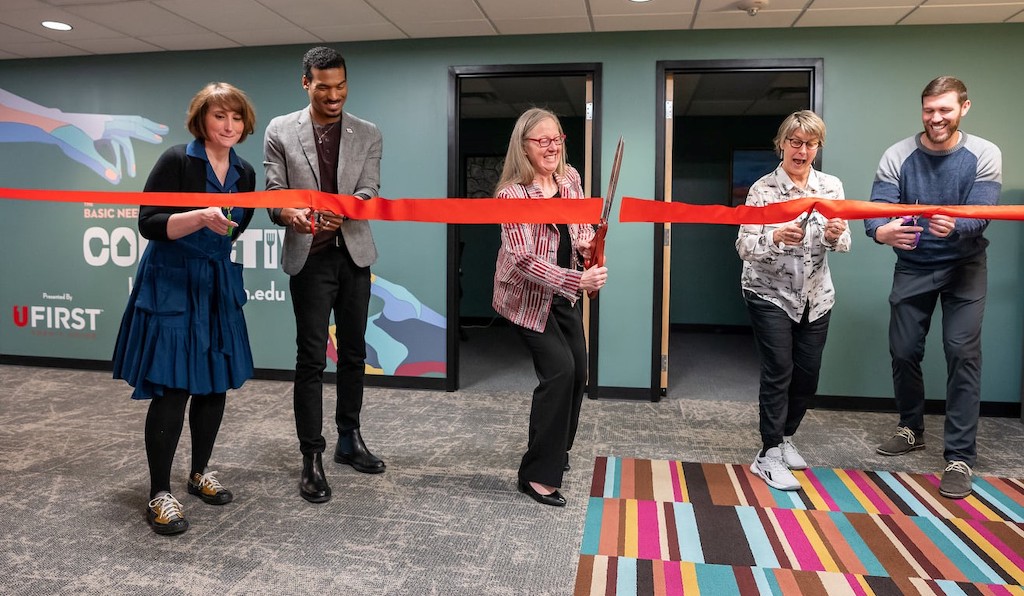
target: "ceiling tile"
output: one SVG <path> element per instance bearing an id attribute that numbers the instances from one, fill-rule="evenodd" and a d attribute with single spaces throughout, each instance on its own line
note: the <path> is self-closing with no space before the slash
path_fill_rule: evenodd
<path id="1" fill-rule="evenodd" d="M 810 10 L 837 8 L 885 8 L 908 7 L 915 7 L 928 0 L 813 0 L 809 7 Z"/>
<path id="2" fill-rule="evenodd" d="M 489 21 L 481 19 L 482 20 L 464 21 L 420 22 L 412 24 L 398 23 L 411 38 L 426 38 L 497 35 L 496 31 Z"/>
<path id="3" fill-rule="evenodd" d="M 692 13 L 683 13 L 681 14 L 651 14 L 607 17 L 603 16 L 594 16 L 594 31 L 625 31 L 648 30 L 669 30 L 688 29 L 693 18 Z"/>
<path id="4" fill-rule="evenodd" d="M 339 26 L 350 27 L 362 25 L 376 25 L 388 22 L 380 13 L 361 0 L 259 0 L 261 4 L 298 26 L 311 30 L 317 27 L 322 27 L 326 24 L 335 24 Z"/>
<path id="5" fill-rule="evenodd" d="M 188 35 L 209 32 L 207 29 L 196 23 L 178 16 L 147 1 L 133 1 L 122 3 L 67 7 L 68 12 L 82 16 L 104 26 L 132 37 L 166 36 L 178 34 Z"/>
<path id="6" fill-rule="evenodd" d="M 56 41 L 121 37 L 123 34 L 95 22 L 58 9 L 50 8 L 5 11 L 0 18 L 0 22 L 44 38 Z M 60 21 L 72 25 L 73 29 L 69 31 L 56 31 L 45 28 L 40 23 L 46 20 Z"/>
<path id="7" fill-rule="evenodd" d="M 494 21 L 502 20 L 507 21 L 525 19 L 533 19 L 539 22 L 544 19 L 562 17 L 578 17 L 587 18 L 587 11 L 583 0 L 476 0 L 490 19 Z"/>
<path id="8" fill-rule="evenodd" d="M 56 42 L 38 42 L 14 44 L 8 44 L 6 41 L 0 42 L 0 51 L 8 52 L 23 57 L 42 58 L 84 55 L 84 51 Z"/>
<path id="9" fill-rule="evenodd" d="M 375 40 L 404 39 L 409 37 L 390 23 L 382 22 L 374 25 L 336 25 L 324 27 L 307 27 L 306 29 L 326 42 L 368 41 Z"/>
<path id="10" fill-rule="evenodd" d="M 435 0 L 416 2 L 410 2 L 406 0 L 366 0 L 368 4 L 388 19 L 399 24 L 414 21 L 439 22 L 446 21 L 471 21 L 483 19 L 484 15 L 473 0 Z"/>
<path id="11" fill-rule="evenodd" d="M 119 38 L 115 39 L 85 40 L 74 41 L 73 46 L 92 54 L 120 54 L 153 52 L 161 51 L 161 48 L 148 43 L 144 41 L 132 38 Z"/>
<path id="12" fill-rule="evenodd" d="M 731 12 L 741 13 L 746 12 L 736 6 L 740 0 L 702 0 L 699 9 L 699 13 L 722 12 Z M 768 0 L 767 5 L 761 12 L 772 10 L 802 10 L 808 2 L 807 0 Z"/>
<path id="13" fill-rule="evenodd" d="M 20 43 L 42 42 L 47 41 L 44 37 L 25 31 L 21 29 L 2 24 L 0 24 L 0 37 L 5 45 Z"/>
<path id="14" fill-rule="evenodd" d="M 935 6 L 925 5 L 916 10 L 900 23 L 904 25 L 958 24 L 962 23 L 959 16 L 963 14 L 963 8 L 958 6 Z M 996 23 L 1004 21 L 1018 12 L 1021 8 L 1021 4 L 977 4 L 970 7 L 971 23 Z"/>
<path id="15" fill-rule="evenodd" d="M 727 12 L 713 12 L 709 13 L 699 12 L 693 26 L 694 29 L 731 29 L 754 28 L 787 28 L 792 26 L 802 12 L 798 10 L 761 10 L 757 15 L 752 17 L 744 12 L 737 10 Z"/>
<path id="16" fill-rule="evenodd" d="M 811 9 L 805 12 L 794 25 L 798 27 L 852 26 L 875 26 L 894 25 L 909 13 L 912 7 L 897 7 L 893 8 L 861 8 L 839 9 Z"/>
<path id="17" fill-rule="evenodd" d="M 217 49 L 235 47 L 239 47 L 239 44 L 214 33 L 196 33 L 192 34 L 164 35 L 147 36 L 146 41 L 166 50 L 180 51 L 206 49 Z"/>
<path id="18" fill-rule="evenodd" d="M 667 14 L 692 14 L 696 5 L 696 0 L 656 0 L 648 2 L 633 2 L 629 0 L 589 0 L 591 12 L 595 19 L 599 16 L 622 15 Z"/>
<path id="19" fill-rule="evenodd" d="M 219 31 L 220 35 L 243 46 L 255 46 L 315 43 L 321 42 L 315 35 L 299 27 L 289 25 L 268 30 L 264 29 L 234 30 L 223 29 Z"/>
<path id="20" fill-rule="evenodd" d="M 1024 3 L 1019 0 L 983 0 L 979 1 L 963 0 L 927 0 L 926 7 L 947 6 L 974 7 L 981 5 L 1016 5 L 1021 8 L 1024 8 Z"/>
<path id="21" fill-rule="evenodd" d="M 500 33 L 504 35 L 560 33 L 587 32 L 591 31 L 590 20 L 584 17 L 559 17 L 499 20 L 494 20 L 495 25 Z"/>
<path id="22" fill-rule="evenodd" d="M 264 30 L 269 31 L 275 28 L 290 25 L 282 16 L 268 9 L 254 0 L 152 0 L 154 4 L 185 19 L 196 22 L 216 31 Z"/>

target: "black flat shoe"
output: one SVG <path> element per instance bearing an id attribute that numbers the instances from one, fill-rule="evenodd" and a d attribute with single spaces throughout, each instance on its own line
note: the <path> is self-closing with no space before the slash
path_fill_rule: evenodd
<path id="1" fill-rule="evenodd" d="M 386 466 L 382 460 L 371 453 L 366 446 L 361 436 L 359 429 L 355 428 L 339 435 L 338 441 L 333 460 L 337 463 L 350 465 L 356 470 L 363 473 L 374 474 L 385 472 Z"/>
<path id="2" fill-rule="evenodd" d="M 329 501 L 331 497 L 331 490 L 323 471 L 321 453 L 303 454 L 303 468 L 299 484 L 301 498 L 313 503 L 321 503 Z"/>
<path id="3" fill-rule="evenodd" d="M 566 499 L 556 490 L 551 493 L 546 495 L 538 492 L 527 482 L 520 479 L 518 482 L 518 490 L 523 493 L 529 496 L 539 503 L 552 506 L 561 507 L 566 506 Z"/>

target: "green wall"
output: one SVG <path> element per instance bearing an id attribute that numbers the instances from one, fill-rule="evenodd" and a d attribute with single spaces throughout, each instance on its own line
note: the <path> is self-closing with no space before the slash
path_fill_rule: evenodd
<path id="1" fill-rule="evenodd" d="M 1004 159 L 1004 203 L 1024 203 L 1024 141 L 1016 118 L 1024 87 L 1024 25 L 657 32 L 427 40 L 339 44 L 349 63 L 351 92 L 347 109 L 380 125 L 385 139 L 382 197 L 443 197 L 447 188 L 448 66 L 459 65 L 602 62 L 602 147 L 610 148 L 622 134 L 628 146 L 618 187 L 621 196 L 653 197 L 656 162 L 655 127 L 656 61 L 661 60 L 824 58 L 824 116 L 830 130 L 825 170 L 842 178 L 849 198 L 867 198 L 878 158 L 888 145 L 920 129 L 919 92 L 926 82 L 939 74 L 953 74 L 967 81 L 974 106 L 962 127 L 1000 145 Z M 187 140 L 178 122 L 190 95 L 208 80 L 229 80 L 251 93 L 260 116 L 257 137 L 242 146 L 243 157 L 259 164 L 262 129 L 271 116 L 297 109 L 305 103 L 298 65 L 304 46 L 0 62 L 0 87 L 48 105 L 108 113 L 167 114 L 173 133 L 165 144 Z M 856 223 L 853 251 L 831 261 L 839 297 L 825 354 L 820 391 L 824 394 L 876 397 L 891 396 L 890 367 L 887 349 L 887 298 L 894 255 L 869 241 Z M 652 326 L 652 226 L 613 223 L 608 239 L 610 283 L 602 292 L 600 331 L 600 385 L 646 388 L 650 386 Z M 989 296 L 984 335 L 984 400 L 1014 403 L 1020 399 L 1022 350 L 1021 278 L 1022 228 L 1019 223 L 995 222 L 990 228 Z M 431 307 L 444 314 L 445 227 L 437 224 L 374 223 L 382 258 L 375 272 L 409 289 Z M 39 186 L 39 172 L 44 172 L 50 188 L 104 188 L 101 181 L 52 172 L 48 147 L 3 149 L 5 186 Z M 944 365 L 937 336 L 930 341 L 926 359 L 929 397 L 943 396 Z M 141 180 L 162 148 L 142 147 L 138 153 Z M 601 172 L 610 171 L 611 151 L 603 152 Z M 0 223 L 6 240 L 13 231 L 11 223 Z M 6 215 L 15 211 L 13 205 L 0 205 Z"/>

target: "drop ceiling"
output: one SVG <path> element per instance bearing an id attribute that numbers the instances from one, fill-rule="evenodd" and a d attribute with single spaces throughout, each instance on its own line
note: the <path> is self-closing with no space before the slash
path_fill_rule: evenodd
<path id="1" fill-rule="evenodd" d="M 651 0 L 642 4 L 625 0 L 0 0 L 0 59 L 14 59 L 358 41 L 589 32 L 857 26 L 962 24 L 971 23 L 1024 23 L 1024 1 L 983 0 L 742 0 L 763 5 L 753 17 L 735 0 Z M 45 29 L 39 23 L 47 19 L 72 24 L 72 31 L 62 32 Z"/>

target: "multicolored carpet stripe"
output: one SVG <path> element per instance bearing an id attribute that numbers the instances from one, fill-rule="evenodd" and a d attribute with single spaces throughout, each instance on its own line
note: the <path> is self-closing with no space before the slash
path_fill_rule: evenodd
<path id="1" fill-rule="evenodd" d="M 678 596 L 694 594 L 720 595 L 827 596 L 902 596 L 908 594 L 962 596 L 971 595 L 1024 596 L 1024 588 L 1018 585 L 971 583 L 943 579 L 901 578 L 752 567 L 737 567 L 689 562 L 646 560 L 629 558 L 582 555 L 573 596 L 635 595 L 640 596 Z"/>
<path id="2" fill-rule="evenodd" d="M 814 468 L 797 473 L 804 490 L 788 492 L 771 489 L 742 466 L 607 457 L 596 460 L 577 577 L 577 594 L 824 593 L 1024 594 L 1024 481 L 1013 479 L 975 477 L 975 495 L 957 502 L 938 496 L 938 476 Z"/>

